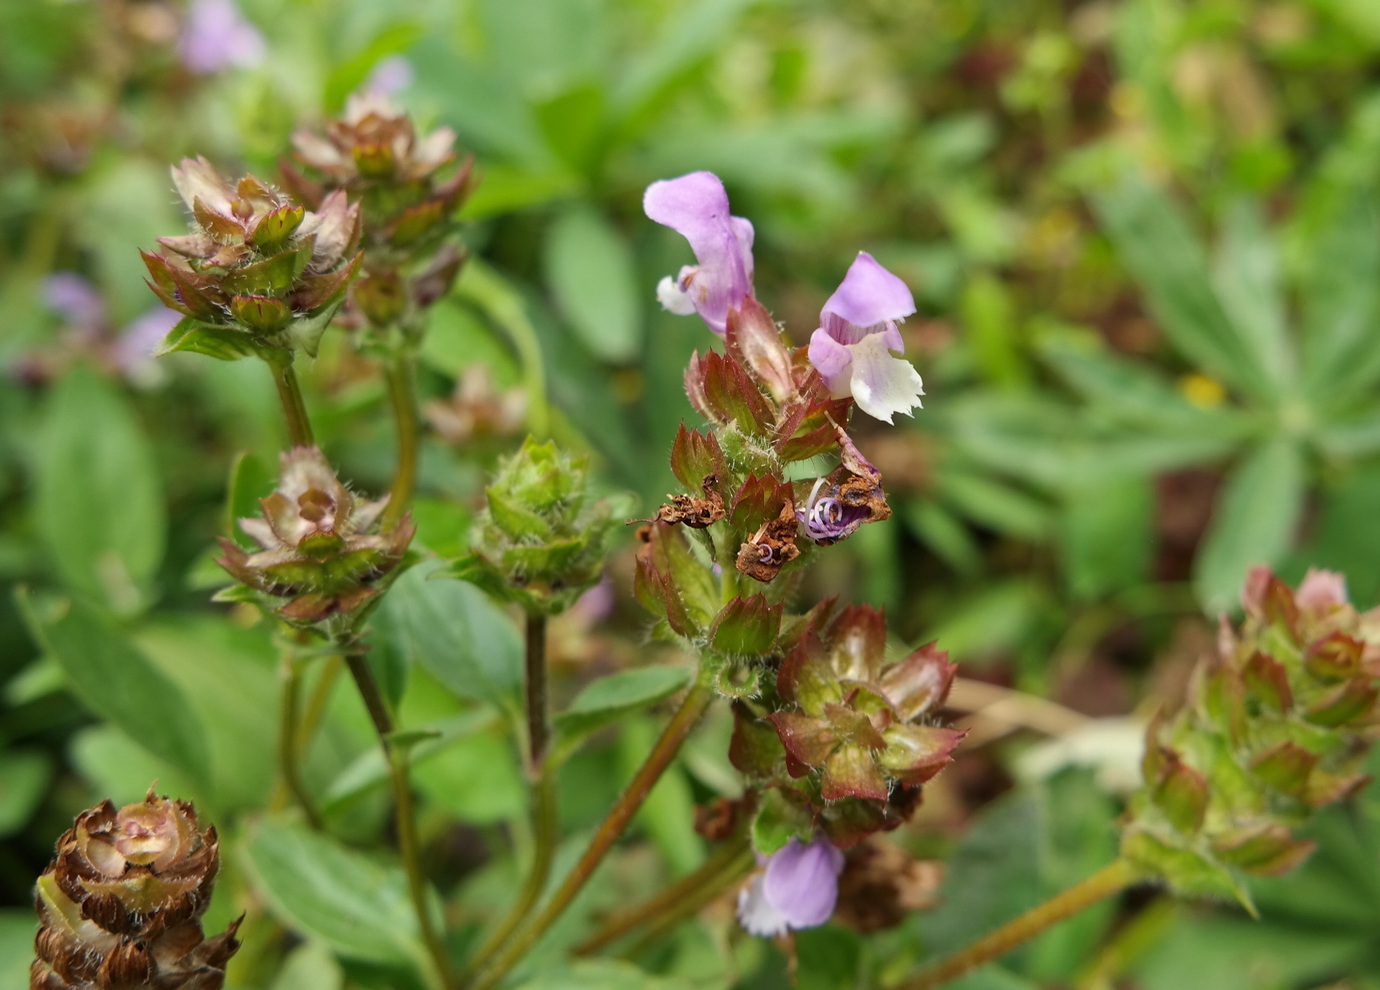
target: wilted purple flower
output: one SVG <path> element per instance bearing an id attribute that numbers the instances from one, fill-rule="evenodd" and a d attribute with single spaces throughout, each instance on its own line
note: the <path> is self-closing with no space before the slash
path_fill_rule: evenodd
<path id="1" fill-rule="evenodd" d="M 873 417 L 892 423 L 895 412 L 910 414 L 910 409 L 921 406 L 922 384 L 920 376 L 908 361 L 892 356 L 891 351 L 902 351 L 904 346 L 896 322 L 915 312 L 913 297 L 904 283 L 865 252 L 860 252 L 839 287 L 822 308 L 821 325 L 812 335 L 807 355 L 836 398 L 851 396 L 859 408 Z"/>
<path id="2" fill-rule="evenodd" d="M 838 895 L 838 876 L 844 865 L 844 855 L 821 835 L 806 845 L 793 838 L 766 860 L 765 870 L 756 874 L 740 893 L 738 903 L 738 920 L 749 934 L 761 936 L 778 936 L 789 930 L 815 927 L 826 922 L 833 914 Z"/>
<path id="3" fill-rule="evenodd" d="M 254 25 L 245 18 L 233 0 L 192 0 L 179 42 L 179 53 L 184 66 L 193 73 L 211 75 L 232 67 L 252 67 L 262 62 L 266 47 L 263 36 Z"/>
<path id="4" fill-rule="evenodd" d="M 676 278 L 664 277 L 657 288 L 658 299 L 666 310 L 684 316 L 696 311 L 715 333 L 725 334 L 729 310 L 753 295 L 752 223 L 743 218 L 730 216 L 727 194 L 718 176 L 703 171 L 652 183 L 644 194 L 644 211 L 649 218 L 681 233 L 689 242 L 699 264 L 682 268 Z"/>

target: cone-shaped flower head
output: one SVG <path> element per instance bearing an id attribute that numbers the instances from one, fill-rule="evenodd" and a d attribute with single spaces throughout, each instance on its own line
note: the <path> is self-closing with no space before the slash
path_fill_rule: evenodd
<path id="1" fill-rule="evenodd" d="M 487 506 L 475 525 L 470 556 L 460 561 L 452 573 L 520 605 L 531 614 L 553 614 L 568 609 L 581 594 L 600 580 L 607 538 L 611 528 L 609 504 L 590 499 L 587 458 L 567 455 L 550 442 L 539 444 L 529 437 L 518 451 L 501 465 L 491 485 L 486 488 Z"/>
<path id="2" fill-rule="evenodd" d="M 753 876 L 738 896 L 738 918 L 744 929 L 751 934 L 761 936 L 779 936 L 790 930 L 814 927 L 824 924 L 833 914 L 838 895 L 838 876 L 844 865 L 844 855 L 823 836 L 818 836 L 806 844 L 794 838 L 766 859 L 764 869 Z"/>
<path id="3" fill-rule="evenodd" d="M 699 265 L 683 267 L 675 278 L 665 277 L 658 286 L 658 298 L 665 309 L 681 316 L 696 312 L 717 335 L 726 333 L 729 311 L 753 295 L 753 226 L 746 219 L 731 216 L 727 194 L 720 179 L 710 172 L 695 172 L 677 178 L 653 182 L 644 193 L 644 212 L 654 221 L 674 229 L 688 240 Z"/>
<path id="4" fill-rule="evenodd" d="M 349 205 L 343 193 L 327 196 L 315 213 L 306 210 L 251 175 L 231 184 L 203 158 L 187 159 L 171 170 L 175 187 L 192 214 L 196 230 L 186 235 L 160 238 L 161 253 L 141 252 L 152 279 L 150 287 L 166 305 L 191 318 L 181 330 L 200 327 L 218 340 L 227 332 L 242 334 L 261 346 L 280 347 L 302 346 L 312 353 L 358 262 L 356 251 L 361 229 L 358 208 Z M 198 346 L 181 348 L 208 351 L 204 340 Z"/>
<path id="5" fill-rule="evenodd" d="M 881 613 L 861 605 L 846 609 L 820 633 L 811 628 L 782 663 L 776 687 L 782 700 L 794 706 L 769 715 L 786 753 L 787 771 L 795 779 L 819 772 L 822 800 L 831 801 L 849 797 L 885 802 L 896 783 L 913 787 L 925 783 L 948 764 L 964 733 L 933 724 L 932 717 L 946 700 L 956 667 L 930 643 L 893 664 L 884 664 L 885 622 Z"/>
<path id="6" fill-rule="evenodd" d="M 865 252 L 860 252 L 839 287 L 822 308 L 820 327 L 812 334 L 808 352 L 811 363 L 820 372 L 834 397 L 851 396 L 859 408 L 875 418 L 891 423 L 895 413 L 910 414 L 910 410 L 920 406 L 923 393 L 921 378 L 909 361 L 891 355 L 905 349 L 896 323 L 916 311 L 913 297 L 904 283 Z"/>
<path id="7" fill-rule="evenodd" d="M 456 229 L 454 214 L 473 187 L 470 158 L 455 170 L 454 131 L 444 127 L 419 137 L 410 116 L 393 105 L 385 94 L 375 89 L 349 96 L 343 117 L 328 122 L 324 136 L 305 129 L 293 135 L 295 164 L 284 160 L 280 165 L 286 185 L 307 204 L 320 203 L 330 190 L 344 191 L 363 208 L 365 272 L 352 288 L 351 300 L 375 327 L 409 322 L 408 314 L 433 303 L 447 292 L 463 263 L 463 253 L 445 237 Z M 406 278 L 399 269 L 415 264 L 426 269 Z"/>
<path id="8" fill-rule="evenodd" d="M 37 957 L 31 969 L 31 990 L 122 990 L 145 987 L 172 990 L 216 990 L 223 985 L 225 963 L 239 946 L 234 936 L 238 921 L 221 935 L 205 940 L 200 922 L 210 898 L 219 863 L 215 828 L 200 831 L 193 805 L 156 796 L 151 788 L 144 802 L 117 809 L 109 801 L 81 814 L 56 845 L 55 858 L 38 881 L 36 903 L 42 925 L 35 941 Z"/>
<path id="9" fill-rule="evenodd" d="M 1198 667 L 1185 707 L 1172 718 L 1157 718 L 1148 730 L 1143 768 L 1146 786 L 1133 799 L 1123 842 L 1123 853 L 1143 868 L 1185 892 L 1236 897 L 1250 907 L 1242 874 L 1273 875 L 1291 870 L 1311 852 L 1312 842 L 1296 838 L 1292 831 L 1320 807 L 1352 793 L 1366 781 L 1362 764 L 1376 725 L 1380 670 L 1380 634 L 1375 613 L 1360 614 L 1348 603 L 1341 575 L 1311 570 L 1296 593 L 1265 568 L 1251 573 L 1242 597 L 1247 614 L 1238 634 L 1223 619 L 1218 655 Z"/>
<path id="10" fill-rule="evenodd" d="M 408 517 L 386 534 L 376 531 L 386 500 L 362 501 L 341 483 L 317 448 L 299 447 L 282 455 L 279 489 L 261 501 L 263 517 L 239 519 L 241 529 L 263 548 L 251 554 L 225 538 L 220 541 L 225 555 L 217 562 L 245 586 L 276 599 L 290 599 L 276 609 L 279 615 L 302 626 L 314 624 L 336 615 L 353 613 L 375 598 L 396 572 L 415 530 Z"/>
<path id="11" fill-rule="evenodd" d="M 472 186 L 470 160 L 446 176 L 458 158 L 453 148 L 456 134 L 446 126 L 419 137 L 410 115 L 395 107 L 384 93 L 374 90 L 349 96 L 343 117 L 328 122 L 324 136 L 305 129 L 293 134 L 294 158 L 304 171 L 287 162 L 281 163 L 286 184 L 307 203 L 319 203 L 329 190 L 345 190 L 363 205 L 366 248 L 372 261 L 375 253 L 386 248 L 406 256 L 453 228 L 451 217 Z"/>

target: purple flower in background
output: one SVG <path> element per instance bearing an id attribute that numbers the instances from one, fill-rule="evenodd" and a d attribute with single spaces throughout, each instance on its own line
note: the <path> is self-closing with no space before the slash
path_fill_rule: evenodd
<path id="1" fill-rule="evenodd" d="M 415 79 L 416 74 L 413 65 L 402 55 L 392 55 L 381 60 L 374 66 L 362 87 L 364 91 L 376 93 L 386 96 L 394 96 L 411 86 Z"/>
<path id="2" fill-rule="evenodd" d="M 715 333 L 725 334 L 729 310 L 753 295 L 752 225 L 748 220 L 730 215 L 727 194 L 717 175 L 702 171 L 650 184 L 644 196 L 644 211 L 649 218 L 682 234 L 689 242 L 699 265 L 683 267 L 676 278 L 664 277 L 656 290 L 663 308 L 682 316 L 696 311 Z"/>
<path id="3" fill-rule="evenodd" d="M 179 44 L 179 53 L 184 66 L 192 72 L 203 75 L 215 74 L 231 67 L 251 67 L 259 64 L 264 57 L 266 46 L 262 34 L 243 15 L 233 0 L 191 0 Z"/>
<path id="4" fill-rule="evenodd" d="M 48 309 L 60 316 L 73 327 L 88 329 L 101 326 L 106 320 L 105 304 L 99 292 L 91 282 L 82 276 L 73 272 L 55 272 L 44 279 L 42 285 L 42 297 Z"/>
<path id="5" fill-rule="evenodd" d="M 838 876 L 844 865 L 844 855 L 822 835 L 805 845 L 794 838 L 767 859 L 765 870 L 757 874 L 740 893 L 738 903 L 738 918 L 744 929 L 751 934 L 761 936 L 783 935 L 787 930 L 814 927 L 825 923 L 833 914 L 838 894 Z"/>
<path id="6" fill-rule="evenodd" d="M 823 307 L 820 326 L 811 337 L 807 355 L 835 397 L 851 396 L 859 408 L 873 417 L 892 423 L 895 412 L 910 414 L 910 409 L 921 406 L 922 380 L 912 365 L 904 359 L 893 357 L 890 352 L 904 350 L 896 322 L 915 312 L 913 297 L 904 283 L 865 252 L 860 252 L 840 285 Z"/>

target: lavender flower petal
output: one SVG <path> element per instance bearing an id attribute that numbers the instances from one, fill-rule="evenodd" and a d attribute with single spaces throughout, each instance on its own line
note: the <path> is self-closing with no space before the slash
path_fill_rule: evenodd
<path id="1" fill-rule="evenodd" d="M 822 836 L 804 845 L 794 838 L 770 858 L 764 875 L 762 889 L 765 899 L 783 916 L 790 927 L 796 929 L 816 926 L 824 923 L 832 916 L 838 895 L 838 875 L 843 866 L 844 855 Z"/>
<path id="2" fill-rule="evenodd" d="M 650 219 L 674 229 L 688 239 L 699 266 L 682 268 L 674 286 L 688 297 L 695 310 L 715 333 L 725 333 L 729 310 L 752 295 L 753 261 L 752 257 L 753 227 L 746 219 L 730 216 L 727 194 L 719 178 L 708 172 L 696 172 L 674 179 L 651 183 L 644 196 L 644 210 Z M 684 312 L 684 303 L 662 283 L 657 294 L 671 312 Z"/>
<path id="3" fill-rule="evenodd" d="M 187 69 L 198 74 L 211 75 L 232 67 L 253 67 L 263 60 L 266 47 L 262 34 L 243 15 L 233 0 L 192 0 L 179 44 L 179 54 Z"/>

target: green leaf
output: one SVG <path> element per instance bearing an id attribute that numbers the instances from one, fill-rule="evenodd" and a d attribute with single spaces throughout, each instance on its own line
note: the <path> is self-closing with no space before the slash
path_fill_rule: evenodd
<path id="1" fill-rule="evenodd" d="M 417 741 L 410 753 L 409 765 L 415 772 L 430 761 L 478 733 L 487 731 L 500 723 L 489 709 L 475 708 L 461 714 L 419 727 L 419 731 L 431 737 Z M 328 815 L 346 805 L 359 795 L 375 787 L 381 788 L 389 782 L 389 768 L 380 750 L 375 746 L 363 752 L 337 775 L 323 794 L 320 811 Z"/>
<path id="2" fill-rule="evenodd" d="M 518 694 L 522 682 L 523 650 L 520 636 L 507 615 L 471 584 L 446 578 L 428 580 L 436 565 L 420 565 L 403 574 L 391 587 L 371 622 L 371 641 L 381 662 L 420 663 L 456 696 L 486 702 L 514 715 L 519 711 Z"/>
<path id="3" fill-rule="evenodd" d="M 1258 396 L 1269 396 L 1273 392 L 1258 355 L 1249 348 L 1227 316 L 1208 279 L 1208 264 L 1199 238 L 1191 228 L 1177 205 L 1140 175 L 1130 173 L 1115 184 L 1097 190 L 1091 197 L 1098 217 L 1107 230 L 1120 257 L 1146 294 L 1146 301 L 1162 332 L 1176 348 L 1209 375 Z"/>
<path id="4" fill-rule="evenodd" d="M 381 963 L 421 965 L 423 956 L 405 877 L 400 869 L 381 865 L 339 844 L 332 837 L 272 818 L 259 824 L 243 848 L 243 860 L 258 890 L 283 922 L 304 936 L 318 938 L 341 957 Z"/>
<path id="5" fill-rule="evenodd" d="M 950 510 L 998 533 L 1032 541 L 1042 541 L 1053 526 L 1053 508 L 1044 500 L 998 478 L 956 465 L 951 468 L 935 473 L 936 495 Z"/>
<path id="6" fill-rule="evenodd" d="M 558 964 L 533 976 L 516 986 L 514 990 L 691 990 L 696 984 L 680 979 L 654 976 L 629 963 L 616 960 L 596 959 Z"/>
<path id="7" fill-rule="evenodd" d="M 206 775 L 209 761 L 203 729 L 181 689 L 126 638 L 123 632 L 88 606 L 74 600 L 60 600 L 43 609 L 22 589 L 17 598 L 29 630 L 65 672 L 71 692 L 90 710 L 118 726 L 149 751 L 196 779 Z"/>
<path id="8" fill-rule="evenodd" d="M 293 949 L 285 959 L 270 990 L 336 990 L 345 985 L 344 973 L 326 945 L 314 940 Z"/>
<path id="9" fill-rule="evenodd" d="M 1374 525 L 1376 505 L 1380 505 L 1380 466 L 1372 463 L 1338 478 L 1322 492 L 1317 518 L 1310 528 L 1312 537 L 1296 556 L 1296 563 L 1337 571 L 1346 575 L 1349 593 L 1354 602 L 1369 603 L 1380 599 L 1380 572 L 1374 565 L 1380 558 L 1380 527 Z"/>
<path id="10" fill-rule="evenodd" d="M 982 378 L 995 385 L 1008 387 L 1028 382 L 1030 375 L 1026 360 L 1018 345 L 1020 335 L 1012 298 L 1001 282 L 989 274 L 978 274 L 964 286 L 959 302 L 961 323 L 965 329 L 973 360 Z"/>
<path id="11" fill-rule="evenodd" d="M 1272 233 L 1267 226 L 1259 203 L 1248 199 L 1237 199 L 1224 212 L 1212 277 L 1217 296 L 1236 332 L 1256 361 L 1264 377 L 1277 392 L 1294 380 L 1296 369 L 1295 356 L 1287 333 L 1287 312 L 1281 283 L 1279 259 Z"/>
<path id="12" fill-rule="evenodd" d="M 925 945 L 958 949 L 1109 864 L 1116 856 L 1113 805 L 1086 771 L 1067 771 L 1043 783 L 1013 792 L 984 808 L 948 861 L 941 897 L 946 909 L 914 915 L 907 923 L 911 931 L 920 933 Z M 1010 970 L 1036 979 L 1042 985 L 1071 983 L 1074 973 L 1087 964 L 1115 907 L 1103 902 L 1048 931 L 1001 962 Z"/>
<path id="13" fill-rule="evenodd" d="M 680 691 L 689 684 L 692 672 L 686 667 L 647 667 L 619 672 L 597 680 L 586 686 L 565 711 L 557 715 L 553 721 L 554 732 L 553 759 L 565 759 L 581 741 L 600 729 L 617 721 L 629 712 L 648 707 Z"/>
<path id="14" fill-rule="evenodd" d="M 164 356 L 168 354 L 182 352 L 196 353 L 223 361 L 234 361 L 246 357 L 261 355 L 264 349 L 248 334 L 241 330 L 201 323 L 194 318 L 188 317 L 178 323 L 166 336 L 155 352 L 155 356 Z"/>
<path id="15" fill-rule="evenodd" d="M 981 569 L 983 556 L 976 538 L 956 515 L 934 500 L 914 498 L 901 501 L 899 515 L 915 536 L 956 572 L 966 577 L 974 575 Z"/>
<path id="16" fill-rule="evenodd" d="M 1067 384 L 1095 406 L 1096 412 L 1121 421 L 1150 427 L 1161 433 L 1167 428 L 1194 431 L 1213 427 L 1212 419 L 1229 414 L 1225 409 L 1207 411 L 1192 405 L 1167 377 L 1151 364 L 1132 360 L 1111 351 L 1100 337 L 1088 331 L 1076 331 L 1069 328 L 1048 328 L 1037 343 L 1042 357 Z"/>
<path id="17" fill-rule="evenodd" d="M 197 782 L 221 813 L 262 807 L 268 799 L 277 775 L 278 700 L 281 689 L 277 667 L 278 657 L 262 628 L 245 630 L 225 621 L 225 616 L 204 614 L 180 616 L 166 614 L 140 628 L 136 635 L 137 646 L 188 698 L 208 755 L 208 772 Z"/>
<path id="18" fill-rule="evenodd" d="M 42 751 L 25 749 L 0 753 L 0 837 L 10 836 L 25 825 L 47 790 L 52 769 L 49 759 Z"/>
<path id="19" fill-rule="evenodd" d="M 1247 455 L 1229 476 L 1215 508 L 1212 523 L 1194 562 L 1194 587 L 1208 615 L 1239 608 L 1239 594 L 1250 568 L 1257 565 L 1276 566 L 1292 545 L 1307 488 L 1302 452 L 1295 442 L 1285 437 L 1268 441 Z"/>
<path id="20" fill-rule="evenodd" d="M 1356 358 L 1376 354 L 1372 332 L 1380 296 L 1380 206 L 1370 188 L 1358 184 L 1336 196 L 1328 226 L 1307 245 L 1300 287 L 1303 321 L 1302 357 L 1308 393 L 1322 401 L 1366 383 L 1366 376 L 1358 375 L 1357 363 L 1376 368 L 1375 356 L 1358 363 Z"/>
<path id="21" fill-rule="evenodd" d="M 235 458 L 231 469 L 226 506 L 226 518 L 223 523 L 225 533 L 231 533 L 237 544 L 244 548 L 258 550 L 258 544 L 239 529 L 238 520 L 242 518 L 256 518 L 262 515 L 260 500 L 273 492 L 278 475 L 264 458 L 251 452 L 241 451 Z"/>
<path id="22" fill-rule="evenodd" d="M 31 906 L 21 910 L 0 910 L 0 986 L 19 988 L 27 985 L 29 981 L 30 966 L 34 958 L 33 943 L 38 924 L 34 911 Z"/>
<path id="23" fill-rule="evenodd" d="M 591 209 L 576 206 L 556 218 L 546 240 L 545 269 L 558 308 L 584 346 L 595 356 L 610 363 L 630 363 L 640 355 L 642 342 L 641 295 L 636 268 L 628 241 L 603 215 Z"/>
<path id="24" fill-rule="evenodd" d="M 1072 595 L 1085 601 L 1141 582 L 1147 577 L 1152 555 L 1154 496 L 1153 488 L 1138 479 L 1108 481 L 1079 488 L 1069 492 L 1062 516 L 1059 537 L 1064 572 Z"/>
<path id="25" fill-rule="evenodd" d="M 114 386 L 86 365 L 77 365 L 62 378 L 49 399 L 37 449 L 35 508 L 38 530 L 50 548 L 61 576 L 73 590 L 121 614 L 135 614 L 149 602 L 152 582 L 164 555 L 167 523 L 162 486 L 153 449 L 130 404 Z"/>

